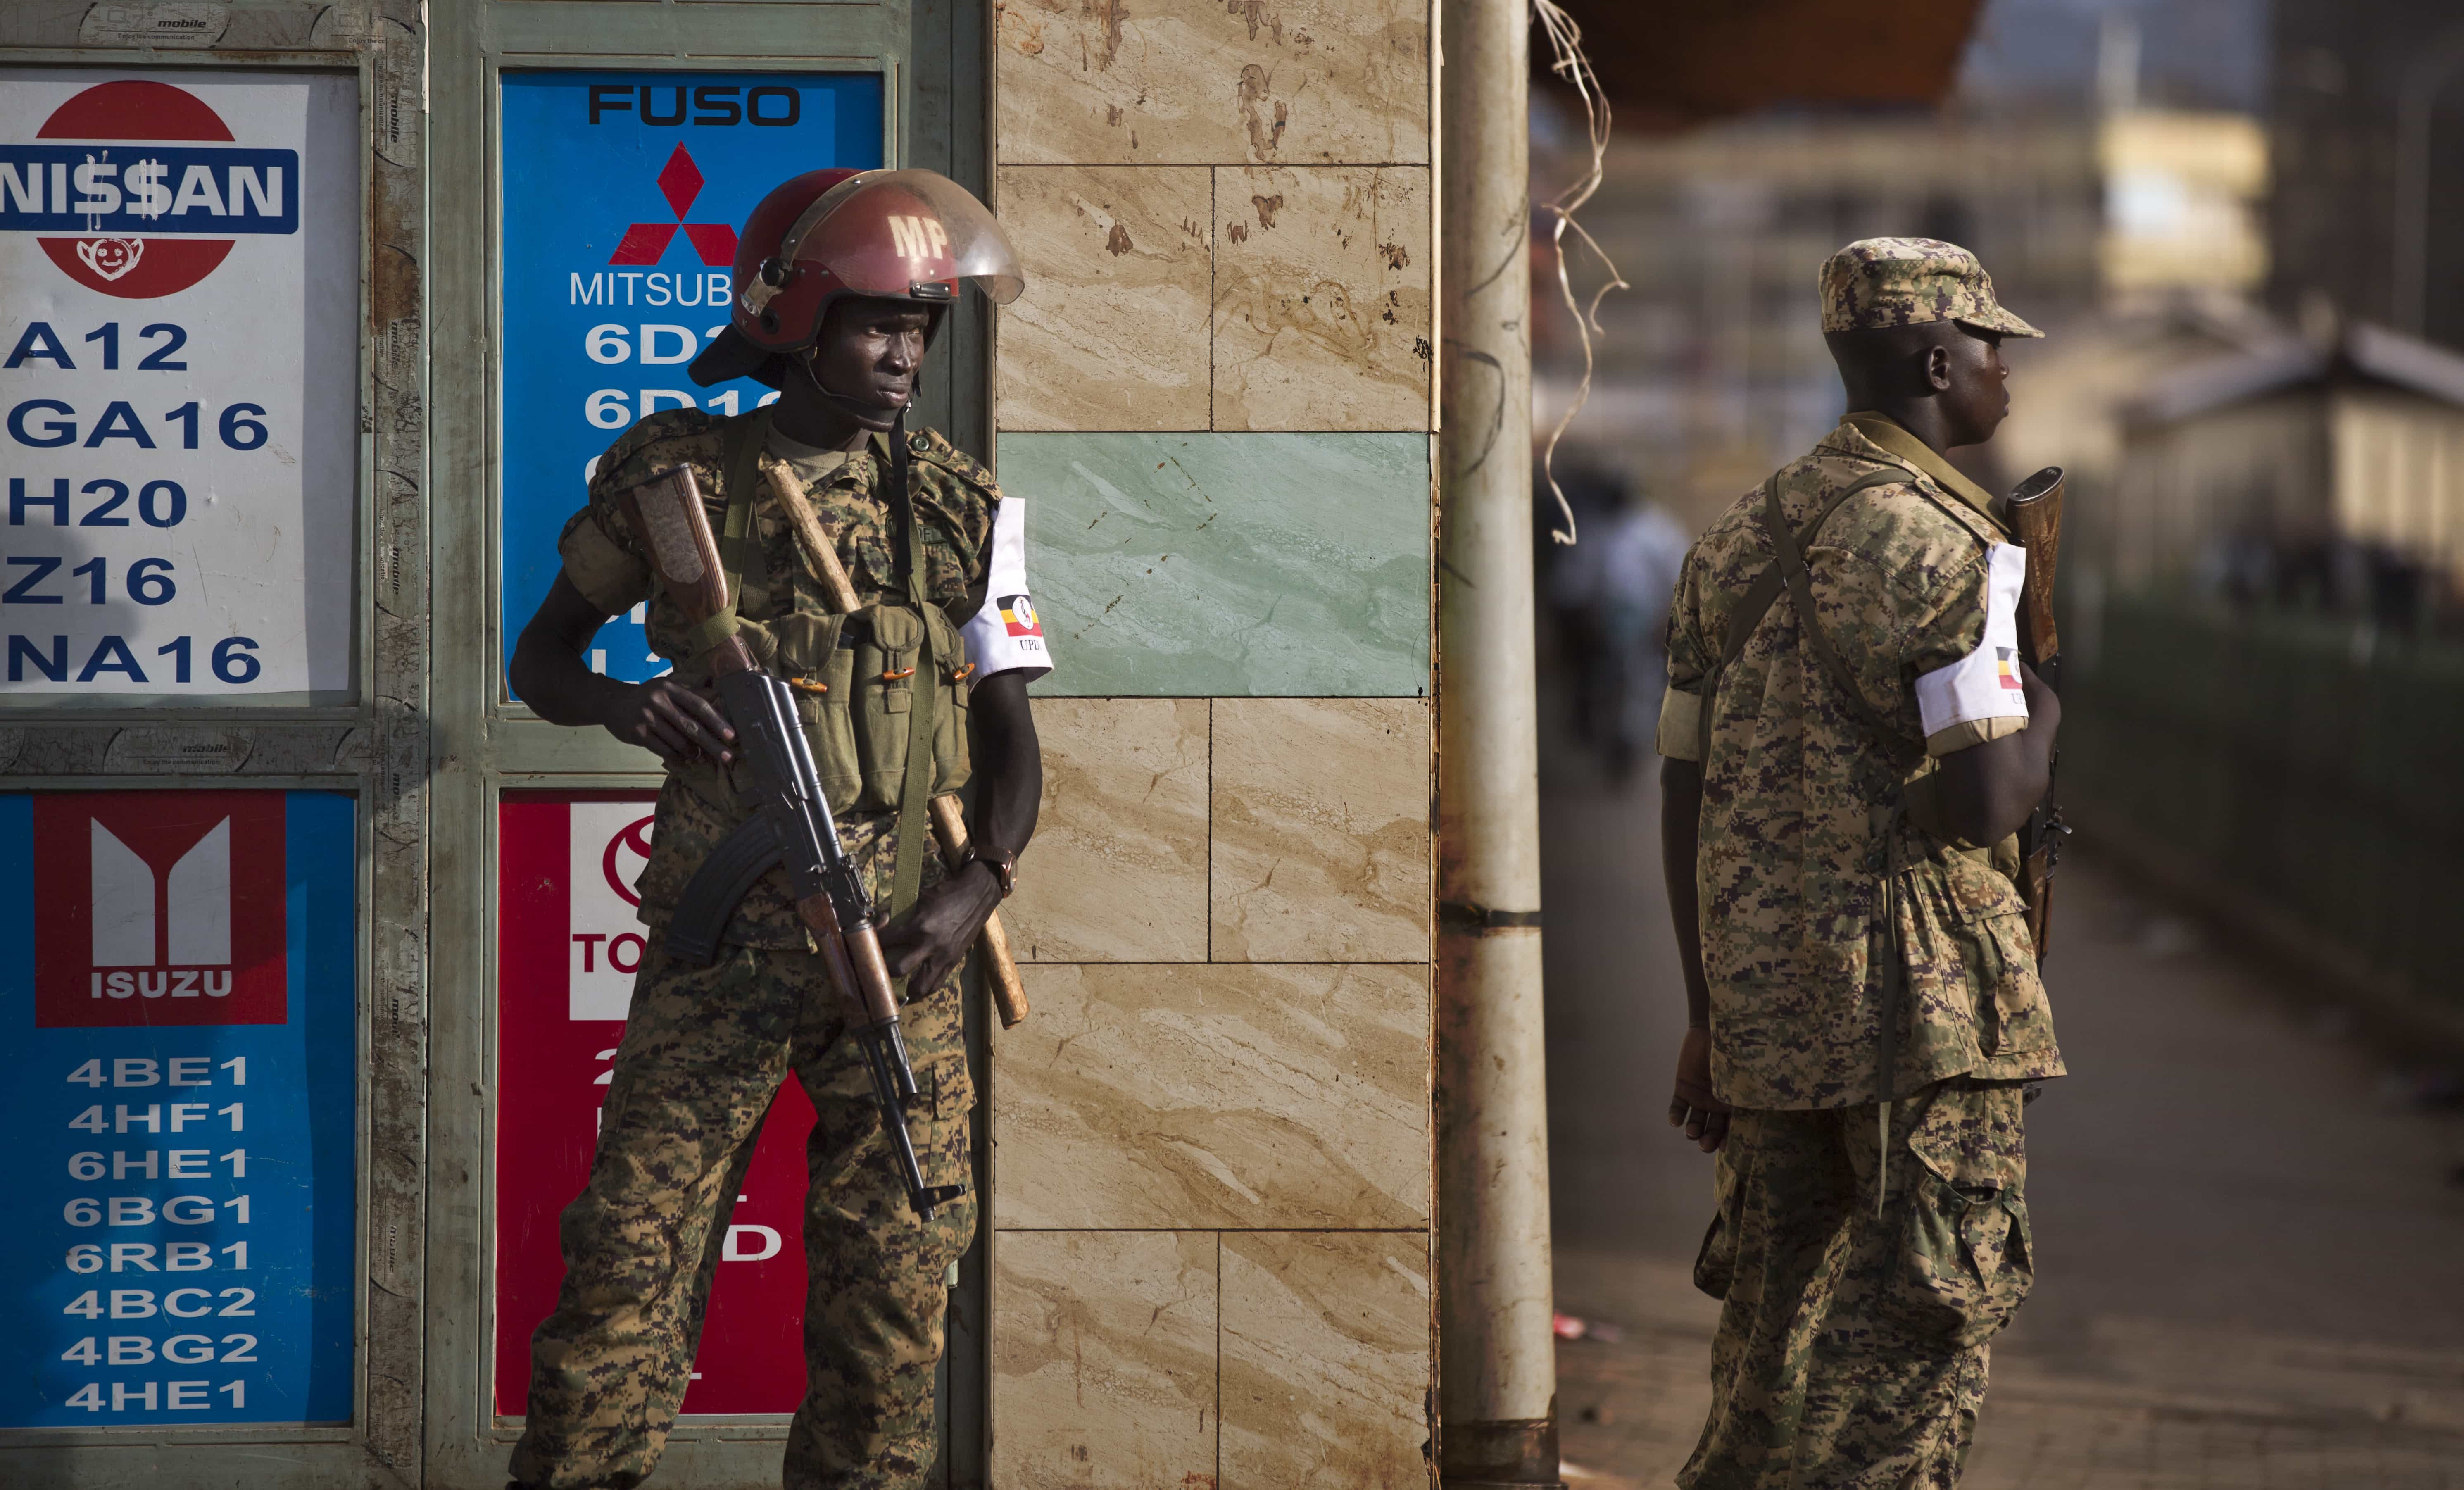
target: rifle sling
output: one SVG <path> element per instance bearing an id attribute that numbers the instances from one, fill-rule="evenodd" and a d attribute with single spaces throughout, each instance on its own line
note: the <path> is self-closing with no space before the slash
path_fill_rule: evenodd
<path id="1" fill-rule="evenodd" d="M 926 811 L 933 780 L 935 715 L 941 679 L 930 624 L 924 624 L 912 685 L 908 746 L 895 831 L 895 850 L 890 913 L 893 918 L 913 904 L 920 891 L 924 849 L 929 834 Z M 892 518 L 903 531 L 906 564 L 905 584 L 908 600 L 923 622 L 927 582 L 921 528 L 912 491 L 910 451 L 903 412 L 891 430 L 889 482 Z"/>
<path id="2" fill-rule="evenodd" d="M 744 606 L 749 593 L 766 593 L 768 586 L 765 559 L 753 518 L 759 455 L 767 448 L 774 411 L 766 405 L 745 420 L 732 422 L 724 443 L 724 474 L 730 497 L 720 542 L 720 558 L 729 581 L 730 603 L 740 611 Z"/>

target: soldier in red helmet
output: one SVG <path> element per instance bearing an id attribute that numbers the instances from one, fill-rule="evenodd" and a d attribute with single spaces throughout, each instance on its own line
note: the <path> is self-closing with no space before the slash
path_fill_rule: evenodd
<path id="1" fill-rule="evenodd" d="M 808 1148 L 806 1391 L 790 1432 L 782 1479 L 789 1490 L 899 1490 L 919 1484 L 935 1457 L 935 1375 L 943 1342 L 946 1276 L 973 1237 L 973 1195 L 919 1216 L 888 1160 L 865 1066 L 779 873 L 759 881 L 729 918 L 716 963 L 688 966 L 659 947 L 687 880 L 748 812 L 728 780 L 734 738 L 698 661 L 711 641 L 665 599 L 614 501 L 627 487 L 673 465 L 693 467 L 726 558 L 735 633 L 798 691 L 806 734 L 846 845 L 891 913 L 880 943 L 907 990 L 905 1034 L 921 1093 L 907 1119 L 931 1181 L 965 1183 L 973 1093 L 965 1059 L 957 971 L 974 937 L 1008 889 L 1036 819 L 1042 774 L 1025 685 L 1051 666 L 1026 588 L 1023 508 L 936 431 L 905 427 L 928 346 L 966 279 L 1001 303 L 1023 287 L 1013 252 L 988 210 L 962 187 L 930 171 L 827 171 L 795 177 L 761 201 L 739 238 L 731 322 L 691 367 L 703 385 L 750 375 L 780 390 L 748 415 L 664 409 L 631 426 L 595 464 L 586 503 L 561 533 L 562 573 L 520 637 L 511 668 L 516 690 L 542 718 L 605 730 L 659 754 L 668 767 L 640 892 L 640 918 L 654 930 L 637 979 L 588 1184 L 560 1224 L 566 1272 L 556 1310 L 536 1331 L 526 1427 L 511 1461 L 514 1483 L 547 1490 L 636 1486 L 656 1465 L 688 1384 L 710 1284 L 763 1113 L 790 1069 L 818 1112 Z M 649 645 L 674 670 L 638 686 L 590 672 L 583 651 L 604 622 L 646 602 Z M 955 873 L 928 849 L 925 798 L 957 790 L 974 776 L 973 857 Z M 929 782 L 913 770 L 910 722 L 929 720 Z"/>

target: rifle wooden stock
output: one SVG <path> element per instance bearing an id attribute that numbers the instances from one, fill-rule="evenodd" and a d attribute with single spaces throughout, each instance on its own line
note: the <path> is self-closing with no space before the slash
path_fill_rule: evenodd
<path id="1" fill-rule="evenodd" d="M 1015 1028 L 1030 1012 L 1023 983 L 1008 946 L 1005 931 L 997 911 L 985 921 L 979 942 L 985 955 L 985 969 L 996 1008 L 1004 1028 Z M 962 813 L 955 797 L 942 796 L 930 799 L 935 830 L 943 849 L 945 865 L 954 872 L 965 864 L 968 836 Z"/>
<path id="2" fill-rule="evenodd" d="M 2019 607 L 2020 639 L 2024 659 L 2046 686 L 2058 691 L 2062 652 L 2053 609 L 2053 594 L 2058 562 L 2065 480 L 2061 467 L 2047 467 L 2022 481 L 2007 500 L 2006 515 L 2016 541 L 2027 553 L 2027 568 Z M 2020 889 L 2029 909 L 2027 918 L 2039 965 L 2049 953 L 2053 882 L 2060 837 L 2067 832 L 2049 780 L 2047 794 L 2022 829 Z"/>
<path id="3" fill-rule="evenodd" d="M 2018 544 L 2029 555 L 2020 605 L 2021 639 L 2026 661 L 2042 675 L 2048 664 L 2058 664 L 2060 646 L 2053 609 L 2053 594 L 2059 552 L 2065 479 L 2061 467 L 2048 467 L 2026 479 L 2013 492 L 2007 506 L 2008 519 Z"/>

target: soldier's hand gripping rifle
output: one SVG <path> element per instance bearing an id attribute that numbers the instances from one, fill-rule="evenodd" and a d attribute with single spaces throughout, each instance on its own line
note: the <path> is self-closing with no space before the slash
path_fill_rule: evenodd
<path id="1" fill-rule="evenodd" d="M 2025 479 L 2012 493 L 2005 511 L 2013 535 L 2028 556 L 2018 617 L 2024 659 L 2048 689 L 2059 693 L 2061 654 L 2052 603 L 2060 539 L 2064 477 L 2062 468 L 2047 467 Z M 2070 832 L 2055 799 L 2052 768 L 2058 763 L 2058 749 L 2049 759 L 2048 790 L 2020 830 L 2022 866 L 2019 887 L 2028 907 L 2027 920 L 2040 965 L 2049 951 L 2052 883 L 2061 838 Z"/>
<path id="2" fill-rule="evenodd" d="M 731 633 L 711 646 L 705 657 L 736 736 L 735 788 L 757 805 L 755 813 L 712 853 L 685 888 L 664 946 L 669 954 L 697 966 L 712 962 L 727 917 L 752 886 L 774 866 L 783 871 L 797 913 L 818 943 L 826 973 L 865 1057 L 883 1122 L 913 1207 L 924 1218 L 965 1193 L 965 1185 L 927 1186 L 906 1122 L 906 1106 L 919 1091 L 903 1041 L 895 995 L 877 934 L 878 921 L 861 871 L 844 850 L 787 684 L 759 667 L 742 639 Z M 621 494 L 624 515 L 665 589 L 687 619 L 698 626 L 728 607 L 727 581 L 693 471 L 679 466 L 660 472 Z"/>

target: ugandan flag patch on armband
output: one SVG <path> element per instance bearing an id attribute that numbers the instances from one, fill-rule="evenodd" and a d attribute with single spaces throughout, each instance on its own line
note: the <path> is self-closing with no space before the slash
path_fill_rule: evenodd
<path id="1" fill-rule="evenodd" d="M 1997 647 L 1997 675 L 2000 686 L 2006 690 L 2024 692 L 2024 687 L 2016 669 L 2015 649 L 2009 647 Z"/>
<path id="2" fill-rule="evenodd" d="M 1007 634 L 1015 637 L 1041 636 L 1040 622 L 1030 597 L 1024 594 L 1000 597 L 999 611 Z"/>

